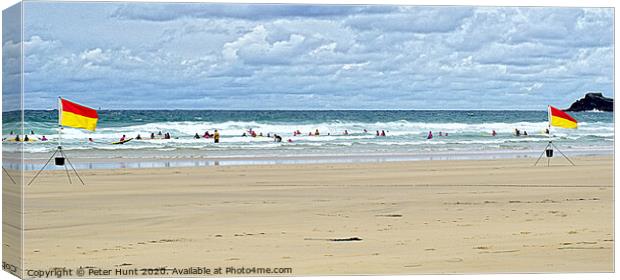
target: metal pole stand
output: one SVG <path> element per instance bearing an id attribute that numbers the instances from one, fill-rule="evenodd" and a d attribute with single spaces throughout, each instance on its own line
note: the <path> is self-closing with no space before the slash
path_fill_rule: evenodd
<path id="1" fill-rule="evenodd" d="M 55 161 L 55 166 L 64 166 L 70 185 L 72 182 L 68 167 L 65 163 L 65 159 L 83 186 L 85 184 L 80 176 L 64 152 L 61 146 L 58 146 L 54 153 L 51 156 L 45 164 L 36 174 L 27 185 L 31 185 L 42 172 L 51 161 L 53 158 Z M 58 157 L 54 157 L 58 154 L 61 155 Z"/>
<path id="2" fill-rule="evenodd" d="M 555 146 L 551 140 L 550 140 L 537 160 L 534 165 L 535 166 L 537 165 L 543 156 L 544 155 L 546 155 L 547 159 L 547 166 L 550 166 L 550 160 L 553 156 L 554 151 L 554 147 L 568 162 L 570 162 L 572 166 L 576 166 L 572 160 L 563 153 L 560 149 Z"/>
<path id="3" fill-rule="evenodd" d="M 3 171 L 13 183 L 14 184 L 16 184 L 16 182 L 6 169 L 3 166 L 2 169 Z"/>

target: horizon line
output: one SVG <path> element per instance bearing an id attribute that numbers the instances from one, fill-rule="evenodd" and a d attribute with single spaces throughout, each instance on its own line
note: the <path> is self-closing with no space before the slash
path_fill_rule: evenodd
<path id="1" fill-rule="evenodd" d="M 260 109 L 217 109 L 207 108 L 203 109 L 187 108 L 162 109 L 144 108 L 132 108 L 128 109 L 108 108 L 92 108 L 98 111 L 178 111 L 249 111 L 247 112 L 255 111 L 547 111 L 546 107 L 543 109 Z M 51 109 L 28 109 L 24 108 L 23 111 L 57 111 L 57 108 Z M 3 112 L 11 112 L 20 111 L 22 110 L 11 110 Z"/>

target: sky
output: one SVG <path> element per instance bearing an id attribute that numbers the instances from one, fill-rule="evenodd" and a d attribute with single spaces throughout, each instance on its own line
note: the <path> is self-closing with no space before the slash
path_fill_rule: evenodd
<path id="1" fill-rule="evenodd" d="M 544 110 L 548 104 L 565 108 L 589 91 L 601 92 L 613 98 L 613 8 L 538 8 L 445 6 L 393 6 L 210 4 L 26 2 L 24 8 L 24 52 L 25 108 L 30 109 L 55 109 L 57 96 L 62 96 L 96 108 L 113 109 L 328 109 L 487 109 Z M 12 36 L 3 36 L 3 56 L 18 52 L 20 41 Z"/>

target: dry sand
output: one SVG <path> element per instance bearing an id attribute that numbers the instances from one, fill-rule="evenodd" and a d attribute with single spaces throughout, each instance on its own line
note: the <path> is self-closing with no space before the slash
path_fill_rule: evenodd
<path id="1" fill-rule="evenodd" d="M 574 159 L 578 167 L 569 166 L 559 158 L 551 162 L 557 165 L 533 167 L 533 159 L 458 161 L 433 161 L 354 164 L 334 164 L 227 166 L 196 168 L 96 170 L 80 171 L 88 186 L 68 185 L 64 173 L 46 172 L 34 186 L 27 187 L 25 205 L 25 268 L 30 269 L 89 266 L 109 269 L 200 266 L 209 267 L 291 267 L 295 275 L 458 273 L 529 272 L 604 272 L 613 270 L 613 157 L 584 157 Z"/>

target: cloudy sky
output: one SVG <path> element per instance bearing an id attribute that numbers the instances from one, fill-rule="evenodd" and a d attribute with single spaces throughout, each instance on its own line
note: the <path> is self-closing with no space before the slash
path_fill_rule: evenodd
<path id="1" fill-rule="evenodd" d="M 599 91 L 613 97 L 613 9 L 383 6 L 254 5 L 210 4 L 96 3 L 48 3 L 26 2 L 24 17 L 25 79 L 26 109 L 55 109 L 55 97 L 61 95 L 95 107 L 110 109 L 495 109 L 544 109 L 547 104 L 565 107 L 588 91 Z M 19 46 L 7 36 L 3 44 L 6 51 Z"/>

